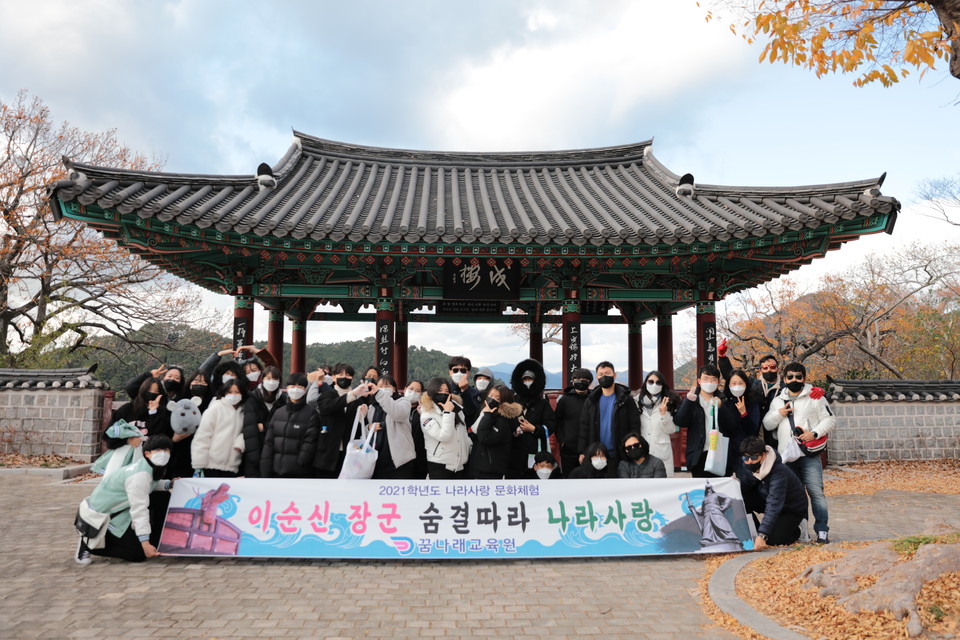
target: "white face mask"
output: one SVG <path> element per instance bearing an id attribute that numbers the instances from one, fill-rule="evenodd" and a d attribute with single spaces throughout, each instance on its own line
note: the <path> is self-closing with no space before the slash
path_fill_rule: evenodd
<path id="1" fill-rule="evenodd" d="M 718 387 L 718 383 L 714 382 L 704 382 L 706 383 L 701 383 L 700 387 L 703 392 L 712 394 L 716 391 Z"/>
<path id="2" fill-rule="evenodd" d="M 304 397 L 306 390 L 302 387 L 296 386 L 292 386 L 287 388 L 287 394 L 290 399 L 294 401 L 297 401 Z"/>
<path id="3" fill-rule="evenodd" d="M 607 466 L 607 462 L 606 458 L 595 457 L 591 459 L 592 465 L 596 470 L 602 470 Z"/>
<path id="4" fill-rule="evenodd" d="M 391 396 L 394 394 L 394 390 L 393 387 L 386 386 L 388 387 L 381 387 L 381 389 L 385 389 Z"/>
<path id="5" fill-rule="evenodd" d="M 279 380 L 271 378 L 263 380 L 262 385 L 267 391 L 272 393 L 278 389 L 280 384 Z"/>
<path id="6" fill-rule="evenodd" d="M 541 468 L 536 470 L 536 473 L 539 479 L 544 480 L 549 479 L 551 475 L 553 470 L 549 468 Z"/>
<path id="7" fill-rule="evenodd" d="M 475 380 L 475 384 L 477 389 L 482 392 L 482 391 L 486 390 L 490 383 L 490 381 L 484 378 L 478 379 L 480 380 Z"/>
<path id="8" fill-rule="evenodd" d="M 223 399 L 230 405 L 235 406 L 240 403 L 241 399 L 242 399 L 242 395 L 237 393 L 230 394 L 226 394 Z"/>
<path id="9" fill-rule="evenodd" d="M 223 384 L 227 384 L 231 381 L 236 379 L 235 375 L 229 374 L 224 374 L 221 379 Z"/>
<path id="10" fill-rule="evenodd" d="M 531 381 L 523 381 L 523 383 L 528 389 L 532 387 L 533 383 L 532 379 Z"/>
<path id="11" fill-rule="evenodd" d="M 170 456 L 170 452 L 166 450 L 154 450 L 150 456 L 150 461 L 156 466 L 160 467 L 164 466 L 169 462 Z"/>
<path id="12" fill-rule="evenodd" d="M 737 386 L 730 386 L 730 391 L 733 396 L 738 398 L 743 396 L 746 390 L 746 386 L 739 385 Z"/>
<path id="13" fill-rule="evenodd" d="M 324 383 L 331 386 L 334 384 L 334 380 L 332 376 L 328 375 L 324 375 Z"/>
<path id="14" fill-rule="evenodd" d="M 260 371 L 254 371 L 246 374 L 246 378 L 251 382 L 255 382 L 259 379 L 260 375 Z"/>
<path id="15" fill-rule="evenodd" d="M 409 389 L 405 391 L 404 397 L 412 403 L 418 403 L 420 396 L 420 394 L 414 390 Z"/>
<path id="16" fill-rule="evenodd" d="M 453 381 L 459 385 L 466 377 L 466 374 L 458 372 L 457 373 L 453 373 L 451 377 Z"/>
<path id="17" fill-rule="evenodd" d="M 664 387 L 660 384 L 651 382 L 648 382 L 646 386 L 648 391 L 652 395 L 659 395 Z"/>

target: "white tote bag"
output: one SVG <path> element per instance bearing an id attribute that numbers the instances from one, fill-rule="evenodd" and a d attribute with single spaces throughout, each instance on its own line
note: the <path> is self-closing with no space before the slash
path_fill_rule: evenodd
<path id="1" fill-rule="evenodd" d="M 782 455 L 782 461 L 785 463 L 790 463 L 804 456 L 803 452 L 796 437 L 790 437 Z"/>
<path id="2" fill-rule="evenodd" d="M 365 418 L 358 414 L 355 419 L 352 438 L 347 444 L 342 468 L 339 475 L 339 479 L 370 479 L 373 475 L 378 457 L 378 451 L 372 446 L 376 431 L 372 428 L 366 429 Z M 363 435 L 364 429 L 368 432 L 365 439 Z"/>
<path id="3" fill-rule="evenodd" d="M 729 442 L 729 438 L 721 434 L 717 427 L 717 407 L 711 407 L 712 429 L 708 432 L 709 447 L 706 456 L 704 467 L 704 471 L 719 476 L 724 476 L 726 471 Z"/>

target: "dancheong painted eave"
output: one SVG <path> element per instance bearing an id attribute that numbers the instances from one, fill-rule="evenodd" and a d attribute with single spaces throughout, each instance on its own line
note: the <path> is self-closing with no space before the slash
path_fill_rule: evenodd
<path id="1" fill-rule="evenodd" d="M 294 143 L 277 164 L 249 176 L 220 176 L 122 170 L 65 161 L 70 177 L 49 187 L 54 211 L 60 216 L 59 203 L 74 202 L 198 228 L 277 238 L 363 242 L 594 245 L 684 244 L 777 235 L 878 213 L 888 215 L 890 232 L 901 204 L 895 198 L 880 195 L 883 177 L 852 182 L 794 187 L 745 187 L 695 184 L 664 167 L 652 154 L 652 141 L 613 147 L 565 151 L 506 153 L 435 152 L 377 148 L 330 141 L 294 132 Z"/>

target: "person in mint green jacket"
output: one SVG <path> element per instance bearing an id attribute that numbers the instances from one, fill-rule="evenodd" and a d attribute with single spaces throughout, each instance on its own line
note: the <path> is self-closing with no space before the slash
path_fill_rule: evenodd
<path id="1" fill-rule="evenodd" d="M 105 515 L 110 517 L 102 542 L 95 543 L 81 536 L 76 555 L 76 563 L 83 565 L 91 564 L 91 554 L 118 558 L 129 561 L 138 562 L 159 555 L 156 549 L 149 541 L 151 530 L 149 512 L 149 496 L 153 490 L 169 490 L 173 481 L 161 479 L 170 457 L 171 439 L 163 435 L 153 435 L 142 446 L 143 458 L 107 474 L 89 497 L 81 504 L 80 515 L 89 521 L 89 516 Z"/>

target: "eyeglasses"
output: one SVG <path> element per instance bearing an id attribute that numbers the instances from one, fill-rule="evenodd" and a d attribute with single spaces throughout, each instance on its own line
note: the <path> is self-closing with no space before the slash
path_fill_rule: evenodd
<path id="1" fill-rule="evenodd" d="M 794 375 L 788 375 L 784 377 L 785 382 L 796 381 L 802 381 L 804 380 L 804 376 L 798 374 Z"/>
<path id="2" fill-rule="evenodd" d="M 763 454 L 761 452 L 760 454 L 744 455 L 742 456 L 742 460 L 749 463 L 758 461 L 762 458 Z"/>
<path id="3" fill-rule="evenodd" d="M 641 444 L 639 443 L 635 443 L 630 445 L 625 445 L 625 450 L 628 451 L 637 449 L 641 448 Z"/>
<path id="4" fill-rule="evenodd" d="M 455 373 L 467 373 L 470 371 L 466 368 L 460 367 L 450 369 Z"/>

